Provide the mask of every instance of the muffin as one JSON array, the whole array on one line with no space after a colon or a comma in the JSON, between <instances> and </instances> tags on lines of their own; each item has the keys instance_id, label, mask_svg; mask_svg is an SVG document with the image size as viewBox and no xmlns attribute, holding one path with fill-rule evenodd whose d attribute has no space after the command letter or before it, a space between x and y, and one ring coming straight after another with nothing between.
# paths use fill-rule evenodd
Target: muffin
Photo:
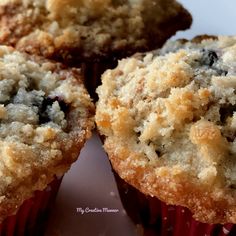
<instances>
[{"instance_id":1,"label":"muffin","mask_svg":"<svg viewBox=\"0 0 236 236\"><path fill-rule=\"evenodd\" d=\"M94 107L81 79L80 70L72 68L68 69L62 65L42 58L21 53L8 46L0 46L0 148L1 152L0 169L0 235L41 235L38 230L42 230L41 225L49 208L51 207L63 175L78 157L79 153L85 142L91 135L91 130L94 126L93 121Z\"/></svg>"},{"instance_id":2,"label":"muffin","mask_svg":"<svg viewBox=\"0 0 236 236\"><path fill-rule=\"evenodd\" d=\"M31 54L36 54L65 63L83 67L86 80L89 77L91 81L86 81L88 87L95 87L100 74L107 68L115 65L116 59L130 55L138 51L144 51L153 49L159 47L172 35L178 30L183 30L189 28L192 20L191 15L178 3L174 0L140 0L136 1L126 0L55 0L39 1L27 0L23 1L15 0L5 0L0 3L0 43L10 45L27 52Z\"/></svg>"},{"instance_id":3,"label":"muffin","mask_svg":"<svg viewBox=\"0 0 236 236\"><path fill-rule=\"evenodd\" d=\"M236 141L235 137L236 127L236 73L235 69L236 53L236 37L224 36L214 37L200 36L191 41L181 40L168 42L162 49L121 60L115 69L106 71L102 77L102 84L97 90L99 97L95 119L100 133L104 139L104 146L115 172L121 197L129 215L134 219L135 223L140 225L145 235L154 235L160 232L164 235L187 235L236 235L235 225L236 221Z\"/></svg>"}]
</instances>

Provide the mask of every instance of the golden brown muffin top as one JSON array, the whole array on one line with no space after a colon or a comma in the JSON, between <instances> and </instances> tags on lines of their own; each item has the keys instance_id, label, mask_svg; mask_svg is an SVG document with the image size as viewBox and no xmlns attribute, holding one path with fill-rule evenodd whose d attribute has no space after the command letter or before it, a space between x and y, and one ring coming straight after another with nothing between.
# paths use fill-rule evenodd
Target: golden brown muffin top
<instances>
[{"instance_id":1,"label":"golden brown muffin top","mask_svg":"<svg viewBox=\"0 0 236 236\"><path fill-rule=\"evenodd\" d=\"M97 104L96 121L100 133L105 136L104 146L106 150L114 168L122 178L144 193L156 197L169 204L180 205L187 207L192 211L196 219L208 223L236 223L236 103L236 63L236 37L225 37L187 42L183 41L169 42L160 50L122 60L114 70L109 70L102 76L102 84L97 90L100 99Z\"/></svg>"},{"instance_id":2,"label":"golden brown muffin top","mask_svg":"<svg viewBox=\"0 0 236 236\"><path fill-rule=\"evenodd\" d=\"M55 176L61 176L68 170L70 166L77 158L81 148L88 137L90 137L93 126L93 117L94 107L80 79L80 71L77 69L67 69L60 64L24 54L14 50L10 47L0 46L0 160L0 222L6 217L13 214L25 199L30 198L35 190L42 190L52 181Z\"/></svg>"},{"instance_id":3,"label":"golden brown muffin top","mask_svg":"<svg viewBox=\"0 0 236 236\"><path fill-rule=\"evenodd\" d=\"M172 35L178 30L182 30L188 28L191 23L191 16L183 7L174 0L87 0L5 0L0 2L0 42L8 45L15 46L19 49L26 51L32 54L37 54L58 60L69 61L75 63L74 59L85 61L119 56L128 55L139 50L147 50L162 45L166 39Z\"/></svg>"}]
</instances>

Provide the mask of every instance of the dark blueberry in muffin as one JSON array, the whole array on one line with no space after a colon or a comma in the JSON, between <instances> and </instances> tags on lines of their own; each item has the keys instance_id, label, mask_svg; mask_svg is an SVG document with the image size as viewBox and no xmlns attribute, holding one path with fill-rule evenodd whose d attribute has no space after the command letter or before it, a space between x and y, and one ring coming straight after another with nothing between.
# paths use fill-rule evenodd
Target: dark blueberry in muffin
<instances>
[{"instance_id":1,"label":"dark blueberry in muffin","mask_svg":"<svg viewBox=\"0 0 236 236\"><path fill-rule=\"evenodd\" d=\"M211 67L218 59L218 57L215 51L209 50L203 50L203 54L202 61L201 61L203 64Z\"/></svg>"}]
</instances>

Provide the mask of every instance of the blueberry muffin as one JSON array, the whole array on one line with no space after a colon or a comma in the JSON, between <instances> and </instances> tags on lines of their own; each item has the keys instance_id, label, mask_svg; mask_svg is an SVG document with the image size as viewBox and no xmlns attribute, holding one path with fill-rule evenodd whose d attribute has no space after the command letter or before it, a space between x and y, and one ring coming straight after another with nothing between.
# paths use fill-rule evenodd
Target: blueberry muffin
<instances>
[{"instance_id":1,"label":"blueberry muffin","mask_svg":"<svg viewBox=\"0 0 236 236\"><path fill-rule=\"evenodd\" d=\"M215 224L236 223L236 141L235 137L236 127L236 73L235 69L236 53L236 37L214 37L200 36L191 41L181 40L168 42L162 49L148 53L136 55L130 58L121 60L115 69L106 71L102 77L102 84L97 90L99 97L95 119L100 133L104 136L104 147L119 178L124 180L126 184L135 187L139 193L148 198L160 200L165 203L180 206L190 210L195 220L209 224ZM140 197L133 197L133 203ZM156 226L158 221L152 219Z\"/></svg>"},{"instance_id":2,"label":"blueberry muffin","mask_svg":"<svg viewBox=\"0 0 236 236\"><path fill-rule=\"evenodd\" d=\"M93 118L94 108L81 80L80 70L76 69L68 69L58 63L53 62L34 56L30 56L19 52L10 47L4 46L0 46L0 148L1 152L0 171L0 223L4 221L7 217L15 214L23 202L34 195L35 191L46 189L47 185L56 178L61 176L69 169L71 165L78 157L79 153L85 142L91 135L91 130L93 127Z\"/></svg>"},{"instance_id":3,"label":"blueberry muffin","mask_svg":"<svg viewBox=\"0 0 236 236\"><path fill-rule=\"evenodd\" d=\"M133 54L135 52L149 50L159 47L172 35L178 30L183 30L188 28L191 24L192 19L189 13L178 3L174 0L140 0L136 1L126 0L56 0L39 1L27 0L23 1L15 0L8 0L0 2L0 43L10 45L27 52L31 54L36 54L72 65L79 65L86 62L83 67L87 74L92 79L94 73L96 75L101 73L107 66L111 66L115 63L116 59ZM95 72L90 76L92 69Z\"/></svg>"}]
</instances>

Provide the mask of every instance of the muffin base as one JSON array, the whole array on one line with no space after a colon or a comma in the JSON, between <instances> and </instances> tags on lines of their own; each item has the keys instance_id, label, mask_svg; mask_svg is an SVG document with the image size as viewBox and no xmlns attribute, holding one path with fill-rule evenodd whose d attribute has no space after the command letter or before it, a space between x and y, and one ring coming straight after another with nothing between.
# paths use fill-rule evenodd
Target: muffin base
<instances>
[{"instance_id":1,"label":"muffin base","mask_svg":"<svg viewBox=\"0 0 236 236\"><path fill-rule=\"evenodd\" d=\"M63 178L55 178L47 187L44 191L35 191L34 196L27 200L25 200L15 215L7 217L0 225L0 235L3 236L15 236L13 235L22 236L39 236L43 235L46 228L46 223L55 201L62 179Z\"/></svg>"},{"instance_id":2,"label":"muffin base","mask_svg":"<svg viewBox=\"0 0 236 236\"><path fill-rule=\"evenodd\" d=\"M213 236L236 236L236 225L232 224L227 224L223 225L219 224L210 224L202 223L197 221L192 217L192 213L185 207L168 205L161 201L157 198L148 196L142 193L130 185L120 178L118 174L113 170L122 203L128 215L136 225L139 233L144 236Z\"/></svg>"}]
</instances>

